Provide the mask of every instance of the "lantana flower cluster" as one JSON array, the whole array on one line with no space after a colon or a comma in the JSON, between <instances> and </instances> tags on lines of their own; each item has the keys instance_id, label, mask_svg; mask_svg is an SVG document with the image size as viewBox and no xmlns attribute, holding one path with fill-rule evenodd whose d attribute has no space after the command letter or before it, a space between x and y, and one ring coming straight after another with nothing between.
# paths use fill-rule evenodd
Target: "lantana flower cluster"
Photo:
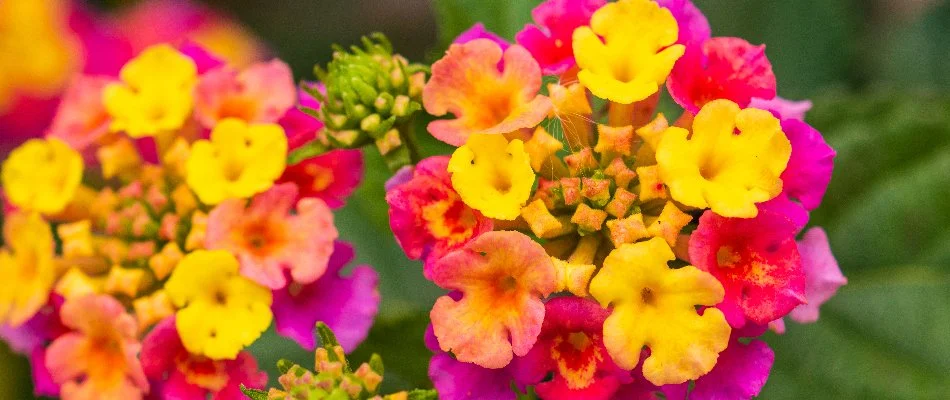
<instances>
[{"instance_id":1,"label":"lantana flower cluster","mask_svg":"<svg viewBox=\"0 0 950 400\"><path fill-rule=\"evenodd\" d=\"M433 304L428 344L434 353L429 372L442 398L515 399L512 383L520 392L531 388L543 399L608 399L653 398L659 393L670 399L752 398L763 388L774 360L773 351L759 338L769 326L782 332L786 315L800 323L815 322L820 307L844 282L821 227L803 232L811 210L819 206L831 176L835 152L803 118L810 105L777 98L775 77L764 48L733 37L714 37L705 16L688 0L547 0L532 11L534 21L509 42L477 25L459 37L432 69L421 95L424 110L439 118L427 126L432 136L456 148L451 156L433 156L401 170L386 186L392 230L408 258L423 260L425 277L448 292ZM657 112L664 88L681 111Z\"/></svg>"},{"instance_id":2,"label":"lantana flower cluster","mask_svg":"<svg viewBox=\"0 0 950 400\"><path fill-rule=\"evenodd\" d=\"M241 399L240 385L262 388L268 380L247 349L274 323L277 332L298 342L302 347L314 349L313 326L320 320L340 333L340 349L352 350L366 337L379 303L376 272L364 265L342 273L355 254L352 246L339 240L331 209L341 206L362 178L362 156L357 150L338 150L288 164L288 155L304 137L318 136L322 123L298 110L298 104L317 101L297 89L288 66L279 60L253 63L239 70L194 44L166 45L149 46L123 66L118 77L88 75L75 78L46 136L18 146L2 164L2 192L6 201L0 278L9 284L0 293L0 334L15 349L31 357L37 394L71 399Z\"/></svg>"}]
</instances>

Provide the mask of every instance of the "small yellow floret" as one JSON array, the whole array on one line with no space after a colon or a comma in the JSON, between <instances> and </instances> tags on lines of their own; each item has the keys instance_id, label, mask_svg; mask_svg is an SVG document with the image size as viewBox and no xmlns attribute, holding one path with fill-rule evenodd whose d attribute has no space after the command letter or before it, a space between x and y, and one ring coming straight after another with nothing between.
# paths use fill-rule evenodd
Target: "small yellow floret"
<instances>
[{"instance_id":1,"label":"small yellow floret","mask_svg":"<svg viewBox=\"0 0 950 400\"><path fill-rule=\"evenodd\" d=\"M20 208L49 215L58 213L64 209L73 198L81 182L83 171L83 161L79 153L58 139L32 139L12 151L2 166L2 188L10 202Z\"/></svg>"},{"instance_id":2,"label":"small yellow floret","mask_svg":"<svg viewBox=\"0 0 950 400\"><path fill-rule=\"evenodd\" d=\"M535 177L528 155L521 140L513 140L509 143L502 135L475 134L470 136L466 144L455 151L448 166L453 186L460 196L464 203L491 218L506 220L515 220L520 214L520 210L529 198Z\"/></svg>"}]
</instances>

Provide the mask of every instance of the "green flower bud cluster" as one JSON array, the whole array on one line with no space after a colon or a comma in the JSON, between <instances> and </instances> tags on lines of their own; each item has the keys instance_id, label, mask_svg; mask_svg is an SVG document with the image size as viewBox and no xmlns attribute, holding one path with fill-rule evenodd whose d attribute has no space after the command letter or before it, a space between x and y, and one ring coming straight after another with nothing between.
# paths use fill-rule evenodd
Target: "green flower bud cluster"
<instances>
[{"instance_id":1,"label":"green flower bud cluster","mask_svg":"<svg viewBox=\"0 0 950 400\"><path fill-rule=\"evenodd\" d=\"M241 387L242 391L253 400L437 400L437 393L433 390L417 390L409 392L401 392L383 396L376 393L383 379L384 368L381 358L376 354L372 355L369 362L361 364L354 372L347 360L343 350L333 333L324 323L319 322L316 329L322 346L316 350L316 358L314 372L286 360L278 361L278 368L283 374L277 379L282 388L272 388L268 391L263 391Z\"/></svg>"},{"instance_id":2,"label":"green flower bud cluster","mask_svg":"<svg viewBox=\"0 0 950 400\"><path fill-rule=\"evenodd\" d=\"M363 47L354 46L348 51L338 46L334 48L333 58L324 71L320 66L315 67L315 74L325 86L325 94L313 88L305 88L323 104L319 110L303 109L324 122L331 148L355 148L373 143L393 170L412 162L417 158L408 127L411 117L422 109L421 97L428 69L421 64L410 64L404 57L393 53L392 45L384 35L377 33L361 39Z\"/></svg>"}]
</instances>

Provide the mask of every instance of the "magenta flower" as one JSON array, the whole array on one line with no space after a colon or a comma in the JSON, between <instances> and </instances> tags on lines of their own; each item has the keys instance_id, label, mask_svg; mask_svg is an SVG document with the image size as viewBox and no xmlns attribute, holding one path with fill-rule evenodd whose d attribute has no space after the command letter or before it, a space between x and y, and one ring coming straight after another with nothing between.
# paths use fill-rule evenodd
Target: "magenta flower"
<instances>
[{"instance_id":1,"label":"magenta flower","mask_svg":"<svg viewBox=\"0 0 950 400\"><path fill-rule=\"evenodd\" d=\"M689 244L690 261L697 267L715 276L722 284L725 290L725 298L717 307L723 312L731 326L738 328L744 326L747 319L757 324L764 325L785 315L797 306L805 302L805 277L799 252L794 237L802 229L801 210L795 203L781 199L759 205L758 217L748 219L723 217L707 210L699 220L699 225L692 235Z\"/></svg>"},{"instance_id":2,"label":"magenta flower","mask_svg":"<svg viewBox=\"0 0 950 400\"><path fill-rule=\"evenodd\" d=\"M765 342L758 340L751 340L746 344L738 340L743 337L752 337L761 335L764 331L763 327L757 326L751 329L747 328L733 331L728 347L720 354L716 365L712 371L696 380L693 387L688 396L689 400L750 399L759 395L769 376L774 360L774 353ZM679 396L671 396L666 391L668 400L683 400L687 398L685 394L686 384L683 384Z\"/></svg>"},{"instance_id":3,"label":"magenta flower","mask_svg":"<svg viewBox=\"0 0 950 400\"><path fill-rule=\"evenodd\" d=\"M434 354L430 361L428 375L442 400L514 400L516 396L510 385L513 380L520 388L524 389L524 383L519 376L518 367L520 358L516 358L506 368L494 369L485 368L475 364L458 361L447 352L442 351L430 325L425 334L425 344Z\"/></svg>"},{"instance_id":4,"label":"magenta flower","mask_svg":"<svg viewBox=\"0 0 950 400\"><path fill-rule=\"evenodd\" d=\"M321 199L309 198L297 201L297 188L291 184L280 184L253 198L246 208L244 199L230 199L221 203L209 213L205 245L210 250L223 249L235 254L239 260L242 275L274 290L285 287L288 281L284 271L289 269L292 281L305 284L314 282L324 274L338 232L333 224L333 216L326 204ZM290 213L292 209L296 210L295 214Z\"/></svg>"},{"instance_id":5,"label":"magenta flower","mask_svg":"<svg viewBox=\"0 0 950 400\"><path fill-rule=\"evenodd\" d=\"M390 207L389 212L391 228L398 242L409 258L425 260L424 272L427 277L434 262L451 251L460 248L479 235L492 230L492 220L466 205L453 187L447 169L449 157L437 156L424 159L412 170L406 169L393 178L386 199Z\"/></svg>"},{"instance_id":6,"label":"magenta flower","mask_svg":"<svg viewBox=\"0 0 950 400\"><path fill-rule=\"evenodd\" d=\"M303 347L312 350L316 347L313 333L315 324L319 321L326 323L335 334L344 350L348 352L354 350L366 337L378 310L380 296L377 289L378 277L375 271L369 266L358 266L346 277L341 275L343 268L354 259L354 248L348 243L337 241L329 261L326 273L318 280L309 284L300 284L292 283L285 288L273 292L273 309L277 332L296 341Z\"/></svg>"},{"instance_id":7,"label":"magenta flower","mask_svg":"<svg viewBox=\"0 0 950 400\"><path fill-rule=\"evenodd\" d=\"M804 234L802 240L797 243L801 256L806 279L805 286L805 297L808 302L793 309L790 314L791 319L799 323L811 323L819 320L819 307L833 297L839 288L847 283L830 248L827 235L822 228L812 228Z\"/></svg>"},{"instance_id":8,"label":"magenta flower","mask_svg":"<svg viewBox=\"0 0 950 400\"><path fill-rule=\"evenodd\" d=\"M620 386L633 381L629 372L618 367L612 360L603 344L602 328L609 312L594 301L576 297L559 297L547 302L544 322L537 342L530 352L517 362L527 372L523 374L533 377L532 384L537 384L536 389L541 398L552 400L583 399L611 399ZM553 380L539 382L552 372Z\"/></svg>"},{"instance_id":9,"label":"magenta flower","mask_svg":"<svg viewBox=\"0 0 950 400\"><path fill-rule=\"evenodd\" d=\"M676 20L679 29L677 43L686 46L686 52L698 51L702 51L702 46L711 36L711 27L705 15L689 0L657 0L657 3L662 7L669 9Z\"/></svg>"},{"instance_id":10,"label":"magenta flower","mask_svg":"<svg viewBox=\"0 0 950 400\"><path fill-rule=\"evenodd\" d=\"M819 206L830 182L836 153L825 141L820 132L800 120L789 119L782 121L782 128L791 143L792 150L788 165L781 176L783 183L783 190L790 198L798 200L806 209L811 210Z\"/></svg>"},{"instance_id":11,"label":"magenta flower","mask_svg":"<svg viewBox=\"0 0 950 400\"><path fill-rule=\"evenodd\" d=\"M719 99L727 99L736 103L742 108L746 108L753 98L772 99L776 92L776 79L770 63L765 54L765 46L754 46L742 39L729 37L715 37L704 42L700 51L687 52L676 64L667 81L667 87L672 98L688 112L695 114L708 102Z\"/></svg>"},{"instance_id":12,"label":"magenta flower","mask_svg":"<svg viewBox=\"0 0 950 400\"><path fill-rule=\"evenodd\" d=\"M257 362L249 352L242 352L233 360L212 360L203 356L190 354L182 343L175 325L175 317L173 316L159 322L144 339L140 356L145 374L151 382L152 388L150 399L200 400L209 399L216 400L225 400L243 398L240 388L241 383L249 387L260 389L267 384L267 375L258 369Z\"/></svg>"},{"instance_id":13,"label":"magenta flower","mask_svg":"<svg viewBox=\"0 0 950 400\"><path fill-rule=\"evenodd\" d=\"M515 37L517 43L527 49L538 62L544 74L562 74L577 64L573 53L572 38L573 31L578 27L588 25L594 12L605 4L605 0L547 0L535 8L531 13L536 25L526 25Z\"/></svg>"},{"instance_id":14,"label":"magenta flower","mask_svg":"<svg viewBox=\"0 0 950 400\"><path fill-rule=\"evenodd\" d=\"M362 151L356 150L339 149L306 160L286 168L278 183L293 183L299 188L299 198L318 198L324 201L329 207L334 209L342 207L347 199L356 189L362 181L364 168Z\"/></svg>"},{"instance_id":15,"label":"magenta flower","mask_svg":"<svg viewBox=\"0 0 950 400\"><path fill-rule=\"evenodd\" d=\"M486 29L483 23L479 22L472 26L472 27L458 35L453 41L453 43L462 44L479 39L489 39L497 44L504 50L510 46L510 43L503 38L492 32Z\"/></svg>"},{"instance_id":16,"label":"magenta flower","mask_svg":"<svg viewBox=\"0 0 950 400\"><path fill-rule=\"evenodd\" d=\"M299 107L304 107L316 110L320 109L321 103L311 95L302 89L298 89L297 93L298 99L298 107L291 107L278 122L284 129L288 138L288 149L292 151L317 138L317 134L321 131L324 125L321 121L310 115L300 110ZM323 84L304 81L300 84L325 92Z\"/></svg>"}]
</instances>

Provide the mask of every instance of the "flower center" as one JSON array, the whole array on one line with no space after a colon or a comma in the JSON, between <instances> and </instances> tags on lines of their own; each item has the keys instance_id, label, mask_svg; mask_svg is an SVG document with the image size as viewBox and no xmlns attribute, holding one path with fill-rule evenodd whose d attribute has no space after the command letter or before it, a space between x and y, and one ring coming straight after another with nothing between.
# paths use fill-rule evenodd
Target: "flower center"
<instances>
[{"instance_id":1,"label":"flower center","mask_svg":"<svg viewBox=\"0 0 950 400\"><path fill-rule=\"evenodd\" d=\"M740 260L740 256L736 253L732 247L728 246L721 246L718 250L716 254L718 264L720 268L730 268L735 266Z\"/></svg>"},{"instance_id":2,"label":"flower center","mask_svg":"<svg viewBox=\"0 0 950 400\"><path fill-rule=\"evenodd\" d=\"M641 299L644 304L650 305L654 305L656 301L655 294L652 288L646 287L641 290Z\"/></svg>"}]
</instances>

